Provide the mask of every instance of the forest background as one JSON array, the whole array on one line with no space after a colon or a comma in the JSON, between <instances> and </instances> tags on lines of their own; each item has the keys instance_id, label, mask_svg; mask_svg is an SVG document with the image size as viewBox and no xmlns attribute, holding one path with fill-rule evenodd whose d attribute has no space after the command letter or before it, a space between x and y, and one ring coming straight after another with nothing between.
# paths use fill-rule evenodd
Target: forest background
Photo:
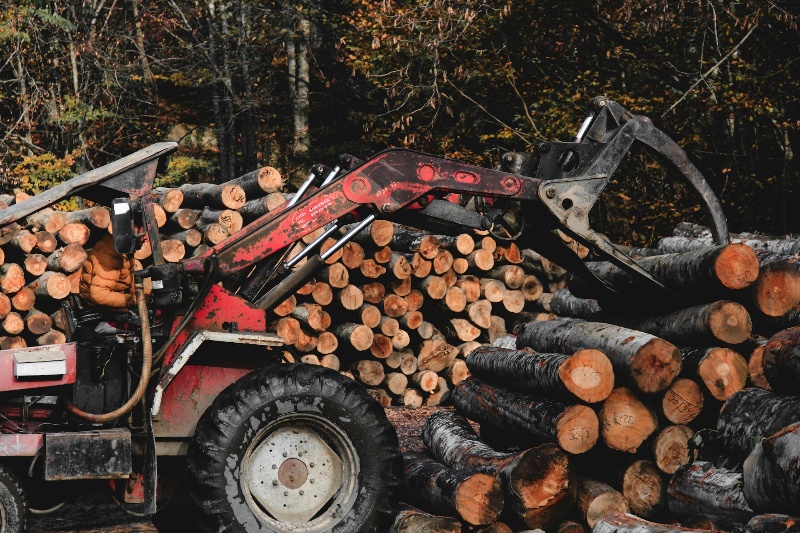
<instances>
[{"instance_id":1,"label":"forest background","mask_svg":"<svg viewBox=\"0 0 800 533\"><path fill-rule=\"evenodd\" d=\"M19 189L33 193L150 144L169 139L181 144L160 184L172 185L189 181L225 181L264 165L272 165L297 181L313 162L333 163L341 152L364 157L387 147L401 146L492 167L506 151L530 151L540 140L567 140L577 131L592 97L605 94L637 114L647 115L686 149L721 200L733 231L800 232L800 186L796 154L800 154L800 41L798 0L342 0L290 2L246 0L6 0L0 8L0 191ZM681 220L698 220L696 199L647 153L637 153L621 167L595 209L594 226L622 242L647 246Z\"/></svg>"}]
</instances>

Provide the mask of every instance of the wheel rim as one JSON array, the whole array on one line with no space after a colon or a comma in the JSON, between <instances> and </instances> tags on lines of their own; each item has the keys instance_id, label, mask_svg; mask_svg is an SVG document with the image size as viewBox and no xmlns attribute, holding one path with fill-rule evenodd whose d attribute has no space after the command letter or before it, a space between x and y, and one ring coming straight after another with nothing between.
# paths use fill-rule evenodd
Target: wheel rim
<instances>
[{"instance_id":1,"label":"wheel rim","mask_svg":"<svg viewBox=\"0 0 800 533\"><path fill-rule=\"evenodd\" d=\"M328 420L315 415L303 414L280 418L259 431L246 451L242 464L241 487L250 508L259 519L283 531L299 531L306 532L325 531L350 512L356 500L359 465L357 452L345 432Z\"/></svg>"}]
</instances>

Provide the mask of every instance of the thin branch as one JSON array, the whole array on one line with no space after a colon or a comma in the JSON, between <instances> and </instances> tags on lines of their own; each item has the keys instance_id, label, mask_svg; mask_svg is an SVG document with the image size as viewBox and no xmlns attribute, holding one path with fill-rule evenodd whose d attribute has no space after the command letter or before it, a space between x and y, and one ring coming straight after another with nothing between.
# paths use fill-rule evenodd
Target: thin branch
<instances>
[{"instance_id":1,"label":"thin branch","mask_svg":"<svg viewBox=\"0 0 800 533\"><path fill-rule=\"evenodd\" d=\"M470 101L499 124L513 132L518 137L530 147L534 144L516 129L506 124L490 112L482 105L466 94L448 79L447 83L451 86L463 97Z\"/></svg>"},{"instance_id":2,"label":"thin branch","mask_svg":"<svg viewBox=\"0 0 800 533\"><path fill-rule=\"evenodd\" d=\"M674 104L661 115L663 117L666 115L681 103L700 83L704 82L709 75L736 52L750 36L759 25L754 25L740 41L721 59L714 65L704 73L692 85Z\"/></svg>"}]
</instances>

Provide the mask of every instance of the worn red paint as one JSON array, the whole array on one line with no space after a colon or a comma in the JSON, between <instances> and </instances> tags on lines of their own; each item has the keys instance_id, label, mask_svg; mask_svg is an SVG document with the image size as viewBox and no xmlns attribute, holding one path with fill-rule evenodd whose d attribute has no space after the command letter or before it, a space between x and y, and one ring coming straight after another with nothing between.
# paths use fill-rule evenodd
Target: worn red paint
<instances>
[{"instance_id":1,"label":"worn red paint","mask_svg":"<svg viewBox=\"0 0 800 533\"><path fill-rule=\"evenodd\" d=\"M0 457L29 457L33 456L43 447L44 441L44 434L0 434Z\"/></svg>"},{"instance_id":2,"label":"worn red paint","mask_svg":"<svg viewBox=\"0 0 800 533\"><path fill-rule=\"evenodd\" d=\"M0 392L6 391L23 390L66 385L75 383L76 375L76 343L67 343L51 346L37 347L0 350ZM30 352L43 351L49 349L58 349L64 353L66 360L66 373L58 379L31 379L17 380L14 376L14 354L21 352Z\"/></svg>"}]
</instances>

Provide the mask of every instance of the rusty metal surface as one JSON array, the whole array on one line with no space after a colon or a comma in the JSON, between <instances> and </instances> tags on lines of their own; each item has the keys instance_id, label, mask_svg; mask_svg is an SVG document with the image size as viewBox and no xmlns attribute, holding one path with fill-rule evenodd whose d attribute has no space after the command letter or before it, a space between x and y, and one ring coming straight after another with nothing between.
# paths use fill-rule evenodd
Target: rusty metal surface
<instances>
[{"instance_id":1,"label":"rusty metal surface","mask_svg":"<svg viewBox=\"0 0 800 533\"><path fill-rule=\"evenodd\" d=\"M522 181L534 179L525 178L504 172L473 166L458 162L403 149L390 149L380 153L343 178L344 193L352 202L360 204L372 204L385 213L391 213L411 204L421 197L435 190L442 190L452 193L472 194L492 197L496 196L509 197L517 195L521 189Z\"/></svg>"},{"instance_id":2,"label":"rusty metal surface","mask_svg":"<svg viewBox=\"0 0 800 533\"><path fill-rule=\"evenodd\" d=\"M129 430L122 428L79 432L55 433L45 434L44 476L47 481L122 478L129 476L132 470L131 435Z\"/></svg>"},{"instance_id":3,"label":"rusty metal surface","mask_svg":"<svg viewBox=\"0 0 800 533\"><path fill-rule=\"evenodd\" d=\"M160 416L153 421L153 430L157 439L170 438L188 438L193 435L198 420L222 390L235 381L253 370L257 361L253 361L252 366L238 368L223 366L197 365L187 365L175 376L170 386L165 389L161 403ZM220 353L220 364L224 364L224 354Z\"/></svg>"},{"instance_id":4,"label":"rusty metal surface","mask_svg":"<svg viewBox=\"0 0 800 533\"><path fill-rule=\"evenodd\" d=\"M4 350L0 350L0 392L48 387L71 384L75 382L76 376L76 346L74 342L64 344L33 347ZM14 353L32 353L50 351L55 349L63 352L66 358L66 373L57 379L15 379L14 374Z\"/></svg>"},{"instance_id":5,"label":"rusty metal surface","mask_svg":"<svg viewBox=\"0 0 800 533\"><path fill-rule=\"evenodd\" d=\"M0 457L32 457L44 446L44 434L0 434Z\"/></svg>"}]
</instances>

